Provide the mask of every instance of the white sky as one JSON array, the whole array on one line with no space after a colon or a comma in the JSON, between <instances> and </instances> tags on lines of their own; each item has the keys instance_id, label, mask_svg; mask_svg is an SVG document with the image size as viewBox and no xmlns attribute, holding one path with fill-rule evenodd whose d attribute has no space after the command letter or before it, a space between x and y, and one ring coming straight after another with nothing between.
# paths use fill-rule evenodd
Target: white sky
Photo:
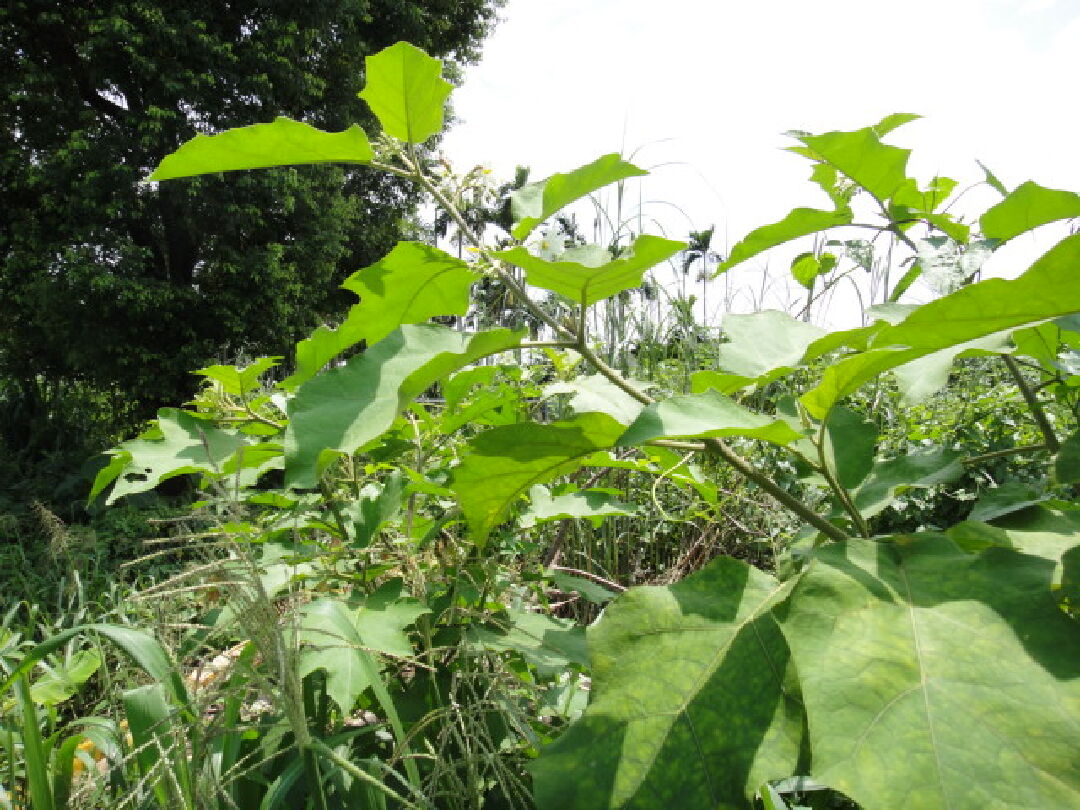
<instances>
[{"instance_id":1,"label":"white sky","mask_svg":"<svg viewBox=\"0 0 1080 810\"><path fill-rule=\"evenodd\" d=\"M673 239L716 222L718 251L723 253L751 228L778 220L795 205L828 206L826 197L807 180L810 163L781 149L795 142L780 134L789 128L818 132L869 126L891 112L914 112L926 117L892 133L887 142L914 149L909 172L924 181L941 172L966 184L983 177L974 159L982 160L1010 189L1029 178L1053 188L1080 190L1080 160L1076 159L1080 124L1080 0L662 0L510 0L499 14L503 19L483 48L483 62L466 72L464 87L453 94L458 122L444 141L444 151L462 171L479 162L509 179L516 164L531 165L533 180L574 168L609 152L631 153L642 168L656 168L643 184L643 197L671 203L648 208ZM774 272L785 270L791 255L773 259ZM973 196L976 212L995 198Z\"/></svg>"}]
</instances>

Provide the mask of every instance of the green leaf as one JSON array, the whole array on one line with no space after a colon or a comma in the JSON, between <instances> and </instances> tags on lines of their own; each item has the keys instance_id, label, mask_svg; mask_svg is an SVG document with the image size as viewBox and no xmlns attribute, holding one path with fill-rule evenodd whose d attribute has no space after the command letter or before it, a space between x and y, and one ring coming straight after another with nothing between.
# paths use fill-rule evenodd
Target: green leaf
<instances>
[{"instance_id":1,"label":"green leaf","mask_svg":"<svg viewBox=\"0 0 1080 810\"><path fill-rule=\"evenodd\" d=\"M1062 443L1054 459L1054 478L1059 485L1080 483L1080 431L1076 431Z\"/></svg>"},{"instance_id":2,"label":"green leaf","mask_svg":"<svg viewBox=\"0 0 1080 810\"><path fill-rule=\"evenodd\" d=\"M47 667L42 662L45 672L31 683L30 694L35 703L45 706L54 706L69 699L98 670L102 661L100 652L94 649L76 651L70 659L59 661Z\"/></svg>"},{"instance_id":3,"label":"green leaf","mask_svg":"<svg viewBox=\"0 0 1080 810\"><path fill-rule=\"evenodd\" d=\"M552 496L546 486L537 484L531 488L529 494L531 503L529 508L521 514L520 525L524 528L530 528L540 523L563 519L590 519L594 525L599 525L603 518L615 515L634 515L638 508L632 504L622 502L609 493L595 490L587 490Z\"/></svg>"},{"instance_id":4,"label":"green leaf","mask_svg":"<svg viewBox=\"0 0 1080 810\"><path fill-rule=\"evenodd\" d=\"M642 234L635 240L628 254L613 261L607 251L568 250L562 260L552 262L534 256L521 246L493 254L526 270L526 281L533 286L553 291L585 306L590 306L621 291L641 286L644 271L668 259L687 247L685 243Z\"/></svg>"},{"instance_id":5,"label":"green leaf","mask_svg":"<svg viewBox=\"0 0 1080 810\"><path fill-rule=\"evenodd\" d=\"M569 404L574 413L595 412L605 413L623 424L628 425L638 416L644 405L616 386L601 374L581 376L569 382L558 382L549 384L542 389L544 397L560 394L571 394ZM639 390L644 391L654 386L647 381L629 380Z\"/></svg>"},{"instance_id":6,"label":"green leaf","mask_svg":"<svg viewBox=\"0 0 1080 810\"><path fill-rule=\"evenodd\" d=\"M306 124L279 116L274 122L230 129L215 135L198 135L164 159L149 179L156 181L220 172L303 164L336 163L366 164L371 162L373 154L366 135L357 124L340 133L327 133Z\"/></svg>"},{"instance_id":7,"label":"green leaf","mask_svg":"<svg viewBox=\"0 0 1080 810\"><path fill-rule=\"evenodd\" d=\"M898 324L880 327L873 332L869 350L840 361L827 368L819 385L800 399L812 416L822 419L834 404L880 373L934 352L1008 330L1080 311L1080 284L1076 284L1076 268L1080 261L1080 233L1060 241L1015 280L990 279L964 287L951 294L917 308Z\"/></svg>"},{"instance_id":8,"label":"green leaf","mask_svg":"<svg viewBox=\"0 0 1080 810\"><path fill-rule=\"evenodd\" d=\"M466 263L436 248L416 242L400 242L383 259L351 276L342 286L357 294L362 300L351 308L345 321L336 330L323 326L296 345L297 371L282 384L284 388L293 389L314 376L334 357L363 340L370 346L381 340L400 325L422 323L438 315L464 315L468 310L471 286L479 277Z\"/></svg>"},{"instance_id":9,"label":"green leaf","mask_svg":"<svg viewBox=\"0 0 1080 810\"><path fill-rule=\"evenodd\" d=\"M258 389L259 378L268 370L278 365L281 356L260 357L244 368L233 365L212 365L193 372L221 384L221 388L226 394L245 397L250 393Z\"/></svg>"},{"instance_id":10,"label":"green leaf","mask_svg":"<svg viewBox=\"0 0 1080 810\"><path fill-rule=\"evenodd\" d=\"M759 439L783 446L802 437L784 421L751 412L720 393L710 390L699 394L677 396L648 405L618 439L617 446L636 446L656 438L693 438L731 436L740 436Z\"/></svg>"},{"instance_id":11,"label":"green leaf","mask_svg":"<svg viewBox=\"0 0 1080 810\"><path fill-rule=\"evenodd\" d=\"M615 598L616 593L590 580L557 570L545 572L554 585L564 591L578 592L587 601L594 604L603 605Z\"/></svg>"},{"instance_id":12,"label":"green leaf","mask_svg":"<svg viewBox=\"0 0 1080 810\"><path fill-rule=\"evenodd\" d=\"M784 608L777 611L799 675L809 723L814 778L846 794L866 810L921 810L925 808L984 810L988 807L1062 808L1080 805L1080 725L1080 630L1053 602L1048 589L1054 563L998 547L971 556L940 535L898 537L888 542L854 541L821 547Z\"/></svg>"},{"instance_id":13,"label":"green leaf","mask_svg":"<svg viewBox=\"0 0 1080 810\"><path fill-rule=\"evenodd\" d=\"M972 521L987 522L1022 510L1049 499L1049 495L1043 495L1031 485L1016 481L1007 481L999 486L985 491L978 499L967 518Z\"/></svg>"},{"instance_id":14,"label":"green leaf","mask_svg":"<svg viewBox=\"0 0 1080 810\"><path fill-rule=\"evenodd\" d=\"M555 174L543 181L526 185L511 195L513 216L516 223L511 233L515 239L522 240L539 224L567 205L607 185L630 177L646 175L648 173L623 160L618 154L609 154L571 172Z\"/></svg>"},{"instance_id":15,"label":"green leaf","mask_svg":"<svg viewBox=\"0 0 1080 810\"><path fill-rule=\"evenodd\" d=\"M608 606L601 620L587 631L593 678L592 700L583 717L575 723L530 766L539 810L594 810L598 808L750 808L753 795L762 783L794 773L802 736L802 715L786 646L768 609L786 590L771 577L738 560L723 557L674 586L633 588Z\"/></svg>"},{"instance_id":16,"label":"green leaf","mask_svg":"<svg viewBox=\"0 0 1080 810\"><path fill-rule=\"evenodd\" d=\"M902 403L908 405L919 402L945 387L951 370L955 361L958 357L980 356L1002 352L1007 349L1008 335L999 334L981 338L929 354L894 368L894 375L897 381Z\"/></svg>"},{"instance_id":17,"label":"green leaf","mask_svg":"<svg viewBox=\"0 0 1080 810\"><path fill-rule=\"evenodd\" d=\"M883 137L902 125L922 118L922 115L907 113L895 113L888 115L872 128L879 137Z\"/></svg>"},{"instance_id":18,"label":"green leaf","mask_svg":"<svg viewBox=\"0 0 1080 810\"><path fill-rule=\"evenodd\" d=\"M749 314L725 314L723 321L723 332L730 342L722 344L719 349L717 363L725 371L755 379L766 377L770 380L782 375L800 363L809 345L824 335L825 331L814 325L794 318L787 313L775 309Z\"/></svg>"},{"instance_id":19,"label":"green leaf","mask_svg":"<svg viewBox=\"0 0 1080 810\"><path fill-rule=\"evenodd\" d=\"M301 607L297 634L299 642L306 645L300 652L299 672L302 677L317 669L326 670L326 694L337 704L344 716L351 714L360 695L380 678L378 667L366 649L355 625L355 617L345 604L336 599L319 599Z\"/></svg>"},{"instance_id":20,"label":"green leaf","mask_svg":"<svg viewBox=\"0 0 1080 810\"><path fill-rule=\"evenodd\" d=\"M453 86L442 78L442 63L409 43L399 42L374 55L366 57L366 87L358 95L369 105L387 134L402 141L419 144L442 131L445 103Z\"/></svg>"},{"instance_id":21,"label":"green leaf","mask_svg":"<svg viewBox=\"0 0 1080 810\"><path fill-rule=\"evenodd\" d=\"M292 487L311 488L326 465L337 453L351 453L373 441L389 429L398 413L414 398L436 381L481 358L507 350L519 344L523 333L502 329L474 334L464 334L436 325L405 325L346 364L306 382L289 402L289 424L286 435L286 484Z\"/></svg>"},{"instance_id":22,"label":"green leaf","mask_svg":"<svg viewBox=\"0 0 1080 810\"><path fill-rule=\"evenodd\" d=\"M512 650L519 652L527 661L535 666L543 678L560 673L573 663L585 667L589 664L584 630L568 620L555 618L539 613L521 610L509 610L507 616L510 625L497 631L478 629L469 634L470 639L488 649L497 651Z\"/></svg>"},{"instance_id":23,"label":"green leaf","mask_svg":"<svg viewBox=\"0 0 1080 810\"><path fill-rule=\"evenodd\" d=\"M467 519L474 543L483 544L493 528L505 518L513 502L532 486L571 472L580 466L583 458L598 450L612 446L625 427L604 413L584 413L570 419L548 425L526 423L497 427L480 434L470 441L467 453L454 471L451 486Z\"/></svg>"},{"instance_id":24,"label":"green leaf","mask_svg":"<svg viewBox=\"0 0 1080 810\"><path fill-rule=\"evenodd\" d=\"M245 438L232 431L218 429L210 422L192 413L178 409L166 408L158 412L157 423L162 439L139 438L122 443L115 452L130 455L130 460L119 475L107 501L109 505L125 495L150 490L163 481L179 475L199 472L211 475L220 474L227 459L245 444Z\"/></svg>"},{"instance_id":25,"label":"green leaf","mask_svg":"<svg viewBox=\"0 0 1080 810\"><path fill-rule=\"evenodd\" d=\"M1004 197L1007 197L1009 192L997 177L980 161L976 160L976 162L984 172L984 181Z\"/></svg>"},{"instance_id":26,"label":"green leaf","mask_svg":"<svg viewBox=\"0 0 1080 810\"><path fill-rule=\"evenodd\" d=\"M180 806L191 807L190 783L187 778L186 756L179 746L174 730L174 721L164 688L156 683L130 689L123 693L122 700L140 773L150 784L160 807ZM161 772L166 769L173 773L173 778L164 777ZM177 796L173 784L180 788L182 795Z\"/></svg>"},{"instance_id":27,"label":"green leaf","mask_svg":"<svg viewBox=\"0 0 1080 810\"><path fill-rule=\"evenodd\" d=\"M870 193L881 202L888 200L906 181L906 166L911 150L903 149L882 143L874 126L851 132L831 132L820 135L805 136L800 139L820 157ZM890 128L885 120L880 126L885 125L886 131Z\"/></svg>"},{"instance_id":28,"label":"green leaf","mask_svg":"<svg viewBox=\"0 0 1080 810\"><path fill-rule=\"evenodd\" d=\"M717 275L766 250L789 241L834 227L851 224L853 216L849 208L843 207L833 211L828 211L806 208L794 208L784 219L779 222L757 228L735 245L727 259L718 266Z\"/></svg>"},{"instance_id":29,"label":"green leaf","mask_svg":"<svg viewBox=\"0 0 1080 810\"><path fill-rule=\"evenodd\" d=\"M832 254L823 254L820 258L812 252L806 252L798 256L793 260L790 268L793 279L808 290L812 290L817 277L828 274L836 265L836 257Z\"/></svg>"},{"instance_id":30,"label":"green leaf","mask_svg":"<svg viewBox=\"0 0 1080 810\"><path fill-rule=\"evenodd\" d=\"M979 220L984 235L989 238L1005 241L1045 224L1059 220L1080 217L1080 195L1069 191L1049 189L1030 181L1019 186L1004 199L986 211Z\"/></svg>"},{"instance_id":31,"label":"green leaf","mask_svg":"<svg viewBox=\"0 0 1080 810\"><path fill-rule=\"evenodd\" d=\"M953 481L962 476L964 468L960 462L961 453L948 449L936 449L923 452L910 454L876 462L867 478L854 494L854 503L864 518L873 517L895 502L896 496L908 488L924 488Z\"/></svg>"},{"instance_id":32,"label":"green leaf","mask_svg":"<svg viewBox=\"0 0 1080 810\"><path fill-rule=\"evenodd\" d=\"M874 457L878 436L877 426L854 411L842 406L833 408L825 424L825 457L839 484L846 489L854 489L868 476L874 464Z\"/></svg>"},{"instance_id":33,"label":"green leaf","mask_svg":"<svg viewBox=\"0 0 1080 810\"><path fill-rule=\"evenodd\" d=\"M702 393L711 389L725 395L730 395L750 386L757 382L755 378L734 374L730 374L706 370L695 372L691 375L691 392L695 394Z\"/></svg>"}]
</instances>

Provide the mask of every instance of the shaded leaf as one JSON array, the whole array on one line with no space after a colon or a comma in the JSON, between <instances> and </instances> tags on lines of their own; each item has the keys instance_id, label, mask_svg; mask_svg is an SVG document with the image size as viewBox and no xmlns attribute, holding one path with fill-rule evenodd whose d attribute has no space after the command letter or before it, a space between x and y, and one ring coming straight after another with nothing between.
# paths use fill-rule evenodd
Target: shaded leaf
<instances>
[{"instance_id":1,"label":"shaded leaf","mask_svg":"<svg viewBox=\"0 0 1080 810\"><path fill-rule=\"evenodd\" d=\"M494 527L504 520L515 500L531 487L576 470L584 458L598 450L612 446L625 427L603 413L585 413L563 421L547 425L528 423L500 426L480 434L469 442L467 453L454 471L451 486L467 519L473 541L482 544Z\"/></svg>"},{"instance_id":2,"label":"shaded leaf","mask_svg":"<svg viewBox=\"0 0 1080 810\"><path fill-rule=\"evenodd\" d=\"M854 489L866 478L874 465L874 454L878 437L878 430L876 425L850 409L840 406L832 409L825 424L824 445L825 457L839 484L846 489Z\"/></svg>"},{"instance_id":3,"label":"shaded leaf","mask_svg":"<svg viewBox=\"0 0 1080 810\"><path fill-rule=\"evenodd\" d=\"M565 619L559 619L538 613L521 610L510 610L507 614L509 626L496 631L479 628L470 633L470 639L490 650L513 650L518 652L537 669L542 676L550 676L563 671L572 663L583 667L588 665L588 659L584 629Z\"/></svg>"},{"instance_id":4,"label":"shaded leaf","mask_svg":"<svg viewBox=\"0 0 1080 810\"><path fill-rule=\"evenodd\" d=\"M511 233L515 239L524 239L536 226L567 205L609 184L631 177L644 175L648 173L625 161L617 154L609 154L571 172L555 174L543 181L526 185L511 195L513 216L516 223Z\"/></svg>"},{"instance_id":5,"label":"shaded leaf","mask_svg":"<svg viewBox=\"0 0 1080 810\"><path fill-rule=\"evenodd\" d=\"M783 421L749 411L729 398L713 390L698 394L677 396L648 405L618 439L617 446L635 446L657 438L684 438L738 436L760 439L781 445L797 440L802 436Z\"/></svg>"},{"instance_id":6,"label":"shaded leaf","mask_svg":"<svg viewBox=\"0 0 1080 810\"><path fill-rule=\"evenodd\" d=\"M306 488L314 486L322 469L337 453L351 453L376 439L390 427L398 413L415 397L437 380L483 357L507 350L519 343L523 333L503 329L473 334L464 334L436 325L404 325L361 355L350 359L347 363L305 383L289 403L290 422L286 434L286 481L289 486Z\"/></svg>"},{"instance_id":7,"label":"shaded leaf","mask_svg":"<svg viewBox=\"0 0 1080 810\"><path fill-rule=\"evenodd\" d=\"M198 135L165 158L148 179L158 181L211 173L291 165L330 163L366 164L372 160L373 154L366 135L357 124L340 133L327 133L306 124L279 116L274 122L236 128L214 135Z\"/></svg>"},{"instance_id":8,"label":"shaded leaf","mask_svg":"<svg viewBox=\"0 0 1080 810\"><path fill-rule=\"evenodd\" d=\"M802 712L789 670L789 654L768 608L786 592L774 579L738 560L723 557L674 586L633 588L608 606L602 619L587 631L593 678L593 696L586 713L531 765L537 805L542 810L594 810L598 808L750 808L753 795L761 783L792 774L795 770L802 734Z\"/></svg>"},{"instance_id":9,"label":"shaded leaf","mask_svg":"<svg viewBox=\"0 0 1080 810\"><path fill-rule=\"evenodd\" d=\"M607 251L568 250L560 261L548 261L534 256L521 246L494 253L497 257L523 268L526 272L526 280L530 285L559 293L584 306L590 306L621 291L641 286L644 271L668 259L686 247L685 243L642 234L637 238L626 255L614 260Z\"/></svg>"},{"instance_id":10,"label":"shaded leaf","mask_svg":"<svg viewBox=\"0 0 1080 810\"><path fill-rule=\"evenodd\" d=\"M1080 725L1080 629L1060 611L1048 592L1054 563L998 547L971 556L940 535L915 535L884 542L854 541L821 547L779 615L800 676L813 752L812 777L846 794L867 810L919 810L929 807L980 810L991 806L1036 808L1070 807L1080 803Z\"/></svg>"},{"instance_id":11,"label":"shaded leaf","mask_svg":"<svg viewBox=\"0 0 1080 810\"><path fill-rule=\"evenodd\" d=\"M987 522L1024 509L1048 499L1049 496L1041 494L1031 485L1016 481L1008 481L981 494L968 516L968 520Z\"/></svg>"},{"instance_id":12,"label":"shaded leaf","mask_svg":"<svg viewBox=\"0 0 1080 810\"><path fill-rule=\"evenodd\" d=\"M874 517L893 503L900 492L909 488L925 488L958 479L963 473L963 467L960 461L961 453L948 449L937 449L910 454L876 462L870 474L854 494L854 503L864 518Z\"/></svg>"},{"instance_id":13,"label":"shaded leaf","mask_svg":"<svg viewBox=\"0 0 1080 810\"><path fill-rule=\"evenodd\" d=\"M1076 431L1062 443L1054 461L1054 477L1058 484L1073 484L1080 483L1080 431Z\"/></svg>"},{"instance_id":14,"label":"shaded leaf","mask_svg":"<svg viewBox=\"0 0 1080 810\"><path fill-rule=\"evenodd\" d=\"M366 70L366 85L359 95L373 111L387 134L402 141L418 144L439 133L443 129L444 106L453 86L442 78L442 63L409 43L399 42L365 58Z\"/></svg>"}]
</instances>

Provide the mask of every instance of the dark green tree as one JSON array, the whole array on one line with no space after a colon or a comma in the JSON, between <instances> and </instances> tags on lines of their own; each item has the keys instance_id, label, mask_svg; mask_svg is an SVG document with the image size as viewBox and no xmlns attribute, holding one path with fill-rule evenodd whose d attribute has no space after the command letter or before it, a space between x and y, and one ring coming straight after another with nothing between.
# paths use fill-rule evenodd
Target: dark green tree
<instances>
[{"instance_id":1,"label":"dark green tree","mask_svg":"<svg viewBox=\"0 0 1080 810\"><path fill-rule=\"evenodd\" d=\"M378 128L357 93L364 84L364 56L402 39L461 65L474 60L501 0L304 0L8 0L0 9L0 414L0 434L9 454L87 434L92 417L123 431L161 405L185 400L196 384L189 371L217 358L283 353L296 339L346 305L337 286L348 273L381 257L397 237L416 200L400 183L367 170L318 167L247 173L158 185L141 182L160 159L193 135L287 116L333 131L359 120L370 133Z\"/></svg>"}]
</instances>

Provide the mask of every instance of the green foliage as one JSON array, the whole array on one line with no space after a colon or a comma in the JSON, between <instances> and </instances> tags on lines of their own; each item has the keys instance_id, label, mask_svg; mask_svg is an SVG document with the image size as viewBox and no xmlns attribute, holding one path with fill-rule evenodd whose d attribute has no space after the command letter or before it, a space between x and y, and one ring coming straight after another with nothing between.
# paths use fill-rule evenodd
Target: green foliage
<instances>
[{"instance_id":1,"label":"green foliage","mask_svg":"<svg viewBox=\"0 0 1080 810\"><path fill-rule=\"evenodd\" d=\"M517 193L516 243L492 252L476 232L471 263L409 242L349 284L362 298L347 326L304 343L301 378L261 388L254 379L277 360L202 370L209 384L189 411L165 410L150 433L119 447L97 483L119 498L178 473L198 473L213 523L209 584L228 584L223 606L195 617L188 645L229 633L240 652L220 738L205 733L195 694L160 644L140 630L101 624L66 630L33 649L0 682L2 695L49 653L84 630L115 641L161 684L127 691L126 712L137 747L117 767L136 777L146 804L280 806L628 808L784 806L791 796L872 810L1074 806L1080 799L1076 543L1075 462L1079 235L1063 238L1013 282L959 277L954 290L920 307L889 302L867 313L868 326L829 334L778 312L732 317L714 368L694 377L695 393L652 397L660 385L629 379L601 359L588 310L626 291L649 265L675 255L677 244L641 235L632 255L555 263L533 257L519 241L565 205L639 171L610 156ZM919 230L977 253L994 246L941 206L958 185L946 177L921 185L905 174L909 152L880 140L914 116L901 113L855 132L794 133L836 212L797 212L743 240L728 262L850 222L854 205L871 199L886 234L916 252ZM622 520L631 526L609 553L629 555L640 533L653 541L671 525L711 526L746 499L759 511L785 509L792 520L766 537L741 524L735 552L651 572L663 585L628 589L600 573L556 565L569 537ZM441 120L445 89L427 56L400 43L375 60L365 94L388 127L380 168L424 187L464 230L468 224L413 148ZM524 342L524 331L459 332L424 320L463 311L465 290L481 273L492 277L538 326L538 341ZM47 802L48 758L29 709L23 715L28 785ZM1048 203L1035 218L1014 201L994 214L999 235L1062 210ZM558 318L532 298L526 284L568 296L581 308L577 318ZM575 602L588 617L619 591L587 631L552 612ZM253 691L273 697L270 716L244 721ZM371 344L336 368L319 369L362 339ZM964 504L963 510L910 505L942 495ZM987 408L978 419L947 420L959 408ZM819 262L808 287L836 282ZM602 256L595 244L570 256ZM524 283L502 260L526 270Z\"/></svg>"},{"instance_id":2,"label":"green foliage","mask_svg":"<svg viewBox=\"0 0 1080 810\"><path fill-rule=\"evenodd\" d=\"M194 4L177 0L116 0L59 7L31 0L15 0L0 9L0 133L0 176L6 194L0 216L0 298L5 304L0 346L0 455L18 461L12 480L49 476L54 458L69 476L89 457L128 435L163 406L186 402L197 385L189 372L218 359L284 353L319 323L338 320L349 301L336 287L354 268L371 264L393 246L418 198L409 185L392 177L353 167L371 160L371 150L359 125L333 135L358 120L371 132L375 121L356 94L364 82L364 57L403 38L461 65L473 61L496 12L497 0L438 0L427 2L320 0L289 7L250 1ZM314 165L263 172L239 172L159 185L143 182L157 163L157 178L285 163ZM28 496L59 502L47 490ZM234 138L245 143L241 153L229 144ZM225 130L249 124L239 136ZM329 157L347 166L324 165Z\"/></svg>"}]
</instances>

